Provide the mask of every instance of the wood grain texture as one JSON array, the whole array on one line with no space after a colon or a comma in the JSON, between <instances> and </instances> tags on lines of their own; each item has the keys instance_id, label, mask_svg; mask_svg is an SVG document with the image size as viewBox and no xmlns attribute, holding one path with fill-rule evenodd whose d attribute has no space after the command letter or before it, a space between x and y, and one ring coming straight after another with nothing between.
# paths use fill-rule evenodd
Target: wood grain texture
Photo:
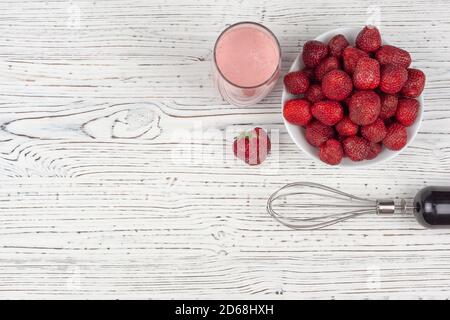
<instances>
[{"instance_id":1,"label":"wood grain texture","mask_svg":"<svg viewBox=\"0 0 450 320\"><path fill-rule=\"evenodd\" d=\"M446 298L450 298L450 232L424 230L410 217L389 217L365 216L325 230L298 233L282 227L265 213L265 202L270 193L283 184L301 180L325 183L366 197L411 197L424 185L450 185L450 62L449 7L447 1L369 1L337 0L332 2L312 0L296 1L191 1L171 0L29 1L8 0L0 2L0 208L0 298ZM243 109L225 104L213 88L210 69L212 48L216 37L226 25L245 19L265 23L279 38L283 52L283 71L287 70L305 41L334 27L361 26L367 21L378 20L385 38L413 53L414 65L427 72L424 119L418 137L402 154L390 162L365 169L349 170L332 168L316 163L296 148L283 127L280 111L281 83L261 104ZM260 125L280 136L271 159L259 168L246 167L228 155L233 131L242 125Z\"/></svg>"}]
</instances>

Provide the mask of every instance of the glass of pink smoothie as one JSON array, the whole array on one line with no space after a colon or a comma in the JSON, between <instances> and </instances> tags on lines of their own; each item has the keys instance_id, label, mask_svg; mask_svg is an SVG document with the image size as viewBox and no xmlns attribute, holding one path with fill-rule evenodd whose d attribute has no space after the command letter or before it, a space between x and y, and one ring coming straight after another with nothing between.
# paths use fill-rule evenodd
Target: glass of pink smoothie
<instances>
[{"instance_id":1,"label":"glass of pink smoothie","mask_svg":"<svg viewBox=\"0 0 450 320\"><path fill-rule=\"evenodd\" d=\"M251 22L240 22L229 27L223 31L217 40L214 49L213 74L215 85L218 89L222 97L231 104L238 106L247 106L255 104L264 98L274 87L279 77L281 64L281 51L279 43L274 34L267 28L257 23Z\"/></svg>"}]
</instances>

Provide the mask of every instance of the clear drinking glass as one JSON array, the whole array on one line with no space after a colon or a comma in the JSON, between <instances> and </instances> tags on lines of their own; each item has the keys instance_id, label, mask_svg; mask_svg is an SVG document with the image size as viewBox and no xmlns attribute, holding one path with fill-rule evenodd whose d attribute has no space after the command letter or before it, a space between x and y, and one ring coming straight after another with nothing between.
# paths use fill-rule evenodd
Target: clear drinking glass
<instances>
[{"instance_id":1,"label":"clear drinking glass","mask_svg":"<svg viewBox=\"0 0 450 320\"><path fill-rule=\"evenodd\" d=\"M223 98L231 104L238 106L247 106L256 104L266 96L274 87L279 77L281 65L281 51L279 43L274 34L268 29L262 25L254 22L241 22L232 25L223 31L216 41L214 48L213 71L213 77L215 85Z\"/></svg>"}]
</instances>

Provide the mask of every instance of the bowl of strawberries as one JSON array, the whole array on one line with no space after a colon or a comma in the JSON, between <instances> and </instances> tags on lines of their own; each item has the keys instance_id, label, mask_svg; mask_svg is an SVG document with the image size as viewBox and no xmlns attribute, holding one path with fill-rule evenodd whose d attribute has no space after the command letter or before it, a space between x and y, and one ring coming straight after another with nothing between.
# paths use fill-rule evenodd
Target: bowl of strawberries
<instances>
[{"instance_id":1,"label":"bowl of strawberries","mask_svg":"<svg viewBox=\"0 0 450 320\"><path fill-rule=\"evenodd\" d=\"M378 29L372 25L362 28L342 28L331 30L304 44L302 52L294 62L289 72L284 78L284 88L282 98L282 105L284 122L288 132L298 147L314 158L330 165L338 165L344 167L358 167L371 165L391 159L398 154L413 140L419 129L423 111L423 91L425 84L425 75L421 70L411 67L412 59L407 51L389 44L382 38Z\"/></svg>"}]
</instances>

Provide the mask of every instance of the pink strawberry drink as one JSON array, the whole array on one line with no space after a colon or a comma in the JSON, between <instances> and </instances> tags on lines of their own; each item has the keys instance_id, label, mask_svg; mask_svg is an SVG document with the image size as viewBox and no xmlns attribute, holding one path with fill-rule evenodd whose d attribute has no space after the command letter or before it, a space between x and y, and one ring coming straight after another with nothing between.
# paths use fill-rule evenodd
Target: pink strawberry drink
<instances>
[{"instance_id":1,"label":"pink strawberry drink","mask_svg":"<svg viewBox=\"0 0 450 320\"><path fill-rule=\"evenodd\" d=\"M279 76L281 56L280 46L275 36L268 29L261 25L250 22L242 22L231 26L224 31L219 37L216 43L214 51L214 58L213 73L215 84L224 99L230 103L239 106L245 106L255 104L265 97L273 88Z\"/></svg>"}]
</instances>

